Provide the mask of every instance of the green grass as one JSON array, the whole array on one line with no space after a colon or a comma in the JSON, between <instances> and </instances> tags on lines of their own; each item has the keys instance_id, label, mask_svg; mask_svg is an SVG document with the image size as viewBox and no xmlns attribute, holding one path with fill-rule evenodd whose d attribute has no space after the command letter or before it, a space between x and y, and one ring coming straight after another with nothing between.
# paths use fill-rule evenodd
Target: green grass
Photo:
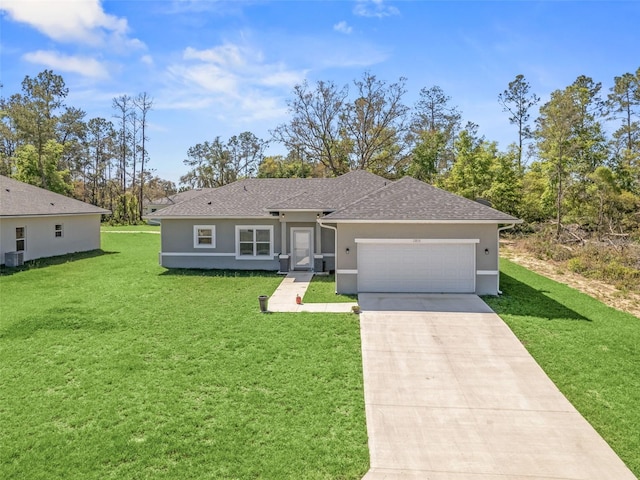
<instances>
[{"instance_id":1,"label":"green grass","mask_svg":"<svg viewBox=\"0 0 640 480\"><path fill-rule=\"evenodd\" d=\"M502 317L561 391L605 439L635 474L640 477L640 319L609 307L590 297L505 260L501 260L501 288L505 294L498 298L485 298L486 302Z\"/></svg>"},{"instance_id":2,"label":"green grass","mask_svg":"<svg viewBox=\"0 0 640 480\"><path fill-rule=\"evenodd\" d=\"M359 479L369 469L358 320L354 315L290 314L259 314L258 294L274 292L282 277L256 272L167 271L157 265L160 236L132 233L103 235L103 251L34 262L17 271L5 270L0 278L0 478L7 479Z\"/></svg>"},{"instance_id":3,"label":"green grass","mask_svg":"<svg viewBox=\"0 0 640 480\"><path fill-rule=\"evenodd\" d=\"M160 226L143 224L133 225L112 226L107 224L101 224L101 230L105 232L116 231L125 231L134 232L138 231L155 232L160 233Z\"/></svg>"},{"instance_id":4,"label":"green grass","mask_svg":"<svg viewBox=\"0 0 640 480\"><path fill-rule=\"evenodd\" d=\"M304 296L303 301L306 303L332 303L357 302L357 295L351 295L335 294L335 275L314 275Z\"/></svg>"}]
</instances>

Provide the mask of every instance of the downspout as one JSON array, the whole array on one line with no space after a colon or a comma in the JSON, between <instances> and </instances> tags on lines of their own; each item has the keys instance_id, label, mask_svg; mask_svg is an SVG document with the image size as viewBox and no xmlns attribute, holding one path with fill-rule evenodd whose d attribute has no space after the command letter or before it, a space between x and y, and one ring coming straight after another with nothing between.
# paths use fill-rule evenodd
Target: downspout
<instances>
[{"instance_id":1,"label":"downspout","mask_svg":"<svg viewBox=\"0 0 640 480\"><path fill-rule=\"evenodd\" d=\"M500 289L500 262L499 247L498 250L498 257L497 255L498 262L498 266L497 287L497 291L498 295L502 295L502 291ZM499 236L501 231L513 228L515 225L515 223L511 223L503 227L498 228L497 230L497 234L498 248L499 246Z\"/></svg>"},{"instance_id":2,"label":"downspout","mask_svg":"<svg viewBox=\"0 0 640 480\"><path fill-rule=\"evenodd\" d=\"M335 292L337 295L337 273L338 267L337 263L338 259L338 242L337 227L335 227L323 224L320 218L318 218L317 221L321 228L326 228L330 229L334 231L334 256L335 254L334 261L334 267L336 271L336 279Z\"/></svg>"}]
</instances>

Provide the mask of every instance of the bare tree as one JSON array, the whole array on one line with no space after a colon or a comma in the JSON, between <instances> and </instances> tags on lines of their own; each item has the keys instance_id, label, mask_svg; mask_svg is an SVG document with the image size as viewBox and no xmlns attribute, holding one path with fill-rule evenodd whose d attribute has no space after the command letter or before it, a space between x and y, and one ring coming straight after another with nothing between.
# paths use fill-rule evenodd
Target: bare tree
<instances>
[{"instance_id":1,"label":"bare tree","mask_svg":"<svg viewBox=\"0 0 640 480\"><path fill-rule=\"evenodd\" d=\"M339 175L348 171L348 147L342 137L340 118L348 92L348 86L339 88L332 82L319 81L312 90L306 82L295 86L293 92L294 98L287 103L292 117L289 123L280 125L271 132L273 139L285 145L290 151L295 151L299 156L321 162L333 175Z\"/></svg>"},{"instance_id":2,"label":"bare tree","mask_svg":"<svg viewBox=\"0 0 640 480\"><path fill-rule=\"evenodd\" d=\"M406 158L407 136L408 131L407 118L409 108L402 103L402 99L406 91L405 85L406 79L401 77L397 83L388 84L369 72L365 72L362 77L354 82L359 97L352 103L346 104L341 117L341 123L347 138L352 147L351 168L368 170L381 175L392 175L400 163Z\"/></svg>"},{"instance_id":3,"label":"bare tree","mask_svg":"<svg viewBox=\"0 0 640 480\"><path fill-rule=\"evenodd\" d=\"M139 199L140 216L142 217L143 211L143 196L145 173L145 166L148 154L146 148L146 141L148 140L146 132L147 126L147 114L152 109L153 103L153 99L145 92L141 93L135 98L134 103L140 112L141 132L141 157L140 176Z\"/></svg>"},{"instance_id":4,"label":"bare tree","mask_svg":"<svg viewBox=\"0 0 640 480\"><path fill-rule=\"evenodd\" d=\"M119 150L118 154L119 160L119 173L120 184L123 219L126 223L128 220L128 212L126 195L127 189L126 175L128 159L130 154L130 133L127 127L129 121L132 114L133 102L131 97L127 95L122 95L113 99L112 106L116 112L114 116L118 122L118 138Z\"/></svg>"},{"instance_id":5,"label":"bare tree","mask_svg":"<svg viewBox=\"0 0 640 480\"><path fill-rule=\"evenodd\" d=\"M528 123L530 118L529 109L536 105L540 100L538 96L530 92L530 85L525 79L523 75L519 73L513 81L509 83L508 88L502 93L498 95L498 101L503 107L503 111L510 114L509 120L511 124L516 125L518 129L518 141L517 145L518 151L518 165L522 170L522 153L524 140L531 138L533 134Z\"/></svg>"}]
</instances>

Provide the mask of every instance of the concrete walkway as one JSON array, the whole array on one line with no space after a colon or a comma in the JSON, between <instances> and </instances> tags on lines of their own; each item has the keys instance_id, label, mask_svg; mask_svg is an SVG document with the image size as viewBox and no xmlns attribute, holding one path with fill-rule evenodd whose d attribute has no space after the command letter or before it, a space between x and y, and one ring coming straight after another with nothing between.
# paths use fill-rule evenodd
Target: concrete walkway
<instances>
[{"instance_id":1,"label":"concrete walkway","mask_svg":"<svg viewBox=\"0 0 640 480\"><path fill-rule=\"evenodd\" d=\"M302 299L306 291L313 276L313 272L294 271L296 272L289 272L268 301L268 311L273 312L315 312L338 313L350 313L352 309L358 303L324 303L296 304L296 296L299 295Z\"/></svg>"},{"instance_id":2,"label":"concrete walkway","mask_svg":"<svg viewBox=\"0 0 640 480\"><path fill-rule=\"evenodd\" d=\"M363 480L423 479L432 480L631 480L636 478L600 436L563 396L501 319L476 295L437 295L359 294L362 346L366 415L371 461L371 468Z\"/></svg>"}]
</instances>

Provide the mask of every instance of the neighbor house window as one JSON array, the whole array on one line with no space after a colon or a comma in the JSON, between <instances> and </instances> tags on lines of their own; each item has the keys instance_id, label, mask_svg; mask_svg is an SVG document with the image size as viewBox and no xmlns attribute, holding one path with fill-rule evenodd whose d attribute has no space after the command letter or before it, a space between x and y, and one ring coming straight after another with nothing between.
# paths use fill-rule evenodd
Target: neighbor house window
<instances>
[{"instance_id":1,"label":"neighbor house window","mask_svg":"<svg viewBox=\"0 0 640 480\"><path fill-rule=\"evenodd\" d=\"M61 224L56 224L54 230L54 236L57 238L62 238L63 236L63 225Z\"/></svg>"},{"instance_id":2,"label":"neighbor house window","mask_svg":"<svg viewBox=\"0 0 640 480\"><path fill-rule=\"evenodd\" d=\"M236 241L238 256L246 258L251 257L273 257L273 226L236 226Z\"/></svg>"},{"instance_id":3,"label":"neighbor house window","mask_svg":"<svg viewBox=\"0 0 640 480\"><path fill-rule=\"evenodd\" d=\"M215 226L211 225L194 225L194 248L215 248L216 244L215 231Z\"/></svg>"},{"instance_id":4,"label":"neighbor house window","mask_svg":"<svg viewBox=\"0 0 640 480\"><path fill-rule=\"evenodd\" d=\"M25 249L26 243L26 237L25 233L26 233L25 227L16 227L16 251L24 251Z\"/></svg>"}]
</instances>

